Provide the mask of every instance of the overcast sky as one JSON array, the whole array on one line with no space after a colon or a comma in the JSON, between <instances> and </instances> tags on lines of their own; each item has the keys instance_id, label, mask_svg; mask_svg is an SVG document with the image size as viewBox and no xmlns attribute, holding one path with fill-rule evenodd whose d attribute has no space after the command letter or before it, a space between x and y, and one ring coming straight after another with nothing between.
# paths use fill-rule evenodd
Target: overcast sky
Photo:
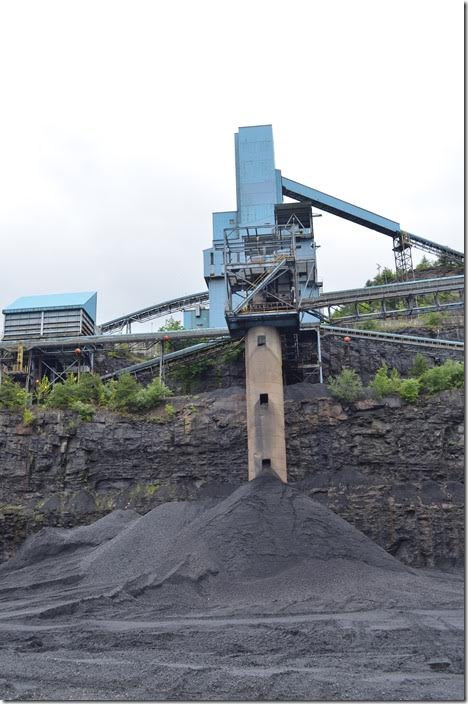
<instances>
[{"instance_id":1,"label":"overcast sky","mask_svg":"<svg viewBox=\"0 0 468 704\"><path fill-rule=\"evenodd\" d=\"M276 164L284 175L400 222L401 228L462 250L463 244L463 0L332 0L169 0L33 0L11 0L0 4L0 307L23 295L69 291L98 290L98 322L174 297L203 289L202 249L211 245L211 211L235 209L234 133L240 125L273 124ZM319 252L318 269L325 291L362 285L376 273L376 264L393 266L391 239L325 213L315 223Z\"/></svg>"}]
</instances>

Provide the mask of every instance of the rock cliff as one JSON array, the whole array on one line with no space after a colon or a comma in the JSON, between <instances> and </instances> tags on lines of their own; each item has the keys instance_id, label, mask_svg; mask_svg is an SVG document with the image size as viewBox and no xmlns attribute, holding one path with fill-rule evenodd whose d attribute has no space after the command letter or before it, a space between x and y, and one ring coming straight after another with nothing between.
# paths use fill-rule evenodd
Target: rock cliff
<instances>
[{"instance_id":1,"label":"rock cliff","mask_svg":"<svg viewBox=\"0 0 468 704\"><path fill-rule=\"evenodd\" d=\"M71 412L39 411L34 425L24 426L19 415L0 410L0 558L11 556L25 537L43 526L72 526L89 523L116 508L132 508L142 513L164 501L226 494L247 478L247 460L244 390L240 387L203 393L197 396L173 398L150 416L140 418L99 411L91 422L84 422ZM464 519L463 392L451 390L407 406L398 399L388 399L385 403L367 399L347 407L331 398L323 385L299 384L287 387L285 405L289 480L337 513L400 559L413 566L451 565L462 560Z\"/></svg>"}]
</instances>

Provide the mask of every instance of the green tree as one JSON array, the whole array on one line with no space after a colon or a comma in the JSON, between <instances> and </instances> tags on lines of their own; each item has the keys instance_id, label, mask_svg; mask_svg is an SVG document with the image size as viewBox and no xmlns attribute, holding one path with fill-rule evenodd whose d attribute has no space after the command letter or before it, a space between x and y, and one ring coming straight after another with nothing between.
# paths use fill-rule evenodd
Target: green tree
<instances>
[{"instance_id":1,"label":"green tree","mask_svg":"<svg viewBox=\"0 0 468 704\"><path fill-rule=\"evenodd\" d=\"M46 401L52 390L52 385L49 379L45 376L43 376L42 379L36 382L34 392L36 400L38 404L44 404Z\"/></svg>"},{"instance_id":2,"label":"green tree","mask_svg":"<svg viewBox=\"0 0 468 704\"><path fill-rule=\"evenodd\" d=\"M30 394L23 388L19 384L4 376L0 385L0 409L16 410L24 408L30 404L31 398Z\"/></svg>"},{"instance_id":3,"label":"green tree","mask_svg":"<svg viewBox=\"0 0 468 704\"><path fill-rule=\"evenodd\" d=\"M164 324L158 330L159 332L172 331L176 331L183 330L184 328L181 322L171 316L166 319Z\"/></svg>"},{"instance_id":4,"label":"green tree","mask_svg":"<svg viewBox=\"0 0 468 704\"><path fill-rule=\"evenodd\" d=\"M69 375L64 381L55 383L48 396L46 402L46 406L50 408L69 409L72 403L78 399L78 381L76 375Z\"/></svg>"},{"instance_id":5,"label":"green tree","mask_svg":"<svg viewBox=\"0 0 468 704\"><path fill-rule=\"evenodd\" d=\"M177 320L170 316L165 322L158 330L160 332L175 332L180 331L185 329L181 322ZM180 349L182 349L192 344L192 341L185 339L183 340L175 340L177 341L168 340L164 341L164 352L166 353Z\"/></svg>"},{"instance_id":6,"label":"green tree","mask_svg":"<svg viewBox=\"0 0 468 704\"><path fill-rule=\"evenodd\" d=\"M363 386L360 378L354 369L344 368L338 376L331 378L328 383L328 387L332 395L338 398L349 402L353 402L362 397L363 391Z\"/></svg>"},{"instance_id":7,"label":"green tree","mask_svg":"<svg viewBox=\"0 0 468 704\"><path fill-rule=\"evenodd\" d=\"M134 376L133 376L127 372L118 377L117 381L112 384L112 395L109 401L109 405L116 410L134 410L138 393L142 388Z\"/></svg>"},{"instance_id":8,"label":"green tree","mask_svg":"<svg viewBox=\"0 0 468 704\"><path fill-rule=\"evenodd\" d=\"M424 255L419 263L415 268L417 269L415 270L423 270L432 268L436 266L436 262L430 260Z\"/></svg>"},{"instance_id":9,"label":"green tree","mask_svg":"<svg viewBox=\"0 0 468 704\"><path fill-rule=\"evenodd\" d=\"M428 359L419 352L415 356L413 363L410 370L410 376L414 378L419 378L423 373L429 369L429 363Z\"/></svg>"},{"instance_id":10,"label":"green tree","mask_svg":"<svg viewBox=\"0 0 468 704\"><path fill-rule=\"evenodd\" d=\"M391 394L399 393L401 382L400 376L397 370L393 369L389 373L389 368L385 362L377 371L373 379L370 384L370 386L378 397L382 398Z\"/></svg>"},{"instance_id":11,"label":"green tree","mask_svg":"<svg viewBox=\"0 0 468 704\"><path fill-rule=\"evenodd\" d=\"M388 284L396 281L397 279L396 273L388 267L384 267L374 278L366 282L366 286L371 286Z\"/></svg>"},{"instance_id":12,"label":"green tree","mask_svg":"<svg viewBox=\"0 0 468 704\"><path fill-rule=\"evenodd\" d=\"M435 328L440 326L443 322L446 317L443 312L437 311L432 311L428 313L421 316L427 326Z\"/></svg>"},{"instance_id":13,"label":"green tree","mask_svg":"<svg viewBox=\"0 0 468 704\"><path fill-rule=\"evenodd\" d=\"M418 399L420 391L420 384L419 380L414 378L408 379L402 379L400 383L398 392L403 399L409 402L413 403Z\"/></svg>"},{"instance_id":14,"label":"green tree","mask_svg":"<svg viewBox=\"0 0 468 704\"><path fill-rule=\"evenodd\" d=\"M420 379L421 384L423 389L430 393L434 393L453 388L464 388L464 363L459 361L447 360L442 365L433 367L424 372Z\"/></svg>"},{"instance_id":15,"label":"green tree","mask_svg":"<svg viewBox=\"0 0 468 704\"><path fill-rule=\"evenodd\" d=\"M145 389L130 373L123 373L111 386L111 393L107 395L109 407L119 411L139 412L149 410L155 407L164 399L172 395L171 390L156 377Z\"/></svg>"}]
</instances>

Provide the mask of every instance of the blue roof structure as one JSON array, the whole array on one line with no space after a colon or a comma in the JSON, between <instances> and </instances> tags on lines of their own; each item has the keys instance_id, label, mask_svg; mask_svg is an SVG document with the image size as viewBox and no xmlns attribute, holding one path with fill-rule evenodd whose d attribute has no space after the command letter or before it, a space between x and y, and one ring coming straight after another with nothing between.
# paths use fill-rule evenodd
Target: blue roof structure
<instances>
[{"instance_id":1,"label":"blue roof structure","mask_svg":"<svg viewBox=\"0 0 468 704\"><path fill-rule=\"evenodd\" d=\"M74 293L53 294L30 296L24 296L17 299L12 303L5 307L2 312L6 314L14 312L24 312L36 310L65 309L75 309L84 308L94 323L96 319L97 292L78 292Z\"/></svg>"}]
</instances>

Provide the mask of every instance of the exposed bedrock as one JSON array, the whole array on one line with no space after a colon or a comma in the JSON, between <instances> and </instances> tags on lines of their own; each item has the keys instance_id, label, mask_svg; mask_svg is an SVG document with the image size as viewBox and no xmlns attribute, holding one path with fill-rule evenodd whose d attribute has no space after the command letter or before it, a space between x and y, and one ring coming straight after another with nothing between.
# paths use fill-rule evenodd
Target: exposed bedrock
<instances>
[{"instance_id":1,"label":"exposed bedrock","mask_svg":"<svg viewBox=\"0 0 468 704\"><path fill-rule=\"evenodd\" d=\"M346 349L342 337L323 333L321 342L322 348L323 373L325 380L340 373L344 366L351 366L360 376L363 383L368 384L382 363L386 362L389 367L395 368L404 376L408 375L417 353L421 353L433 365L449 359L463 360L463 350L450 350L426 348L358 338L351 335L351 342ZM165 381L177 393L197 393L235 386L245 386L245 363L243 351L236 359L217 361L215 365L194 365L194 374L184 378L183 370L190 366L190 362L168 368ZM409 327L397 330L397 333L434 338L438 337L446 339L464 340L463 318L454 317L452 321L444 324L439 330L433 327ZM112 357L100 353L96 355L95 366L96 371L101 374L115 371L137 361L122 352L122 357L117 350ZM139 380L146 384L150 382L158 372L153 371L140 373Z\"/></svg>"},{"instance_id":2,"label":"exposed bedrock","mask_svg":"<svg viewBox=\"0 0 468 704\"><path fill-rule=\"evenodd\" d=\"M70 527L89 523L117 508L130 508L142 513L164 501L226 495L247 478L247 453L244 391L240 387L170 400L176 412L166 412L164 404L148 419L98 412L91 422L82 422L73 412L40 411L35 426L24 426L18 414L0 411L0 552L2 559L12 555L25 537L45 525ZM402 561L413 566L451 565L463 559L464 401L462 391L447 391L409 406L396 399L381 403L368 399L348 407L329 397L325 386L300 384L286 388L285 414L289 481L340 515Z\"/></svg>"}]
</instances>

